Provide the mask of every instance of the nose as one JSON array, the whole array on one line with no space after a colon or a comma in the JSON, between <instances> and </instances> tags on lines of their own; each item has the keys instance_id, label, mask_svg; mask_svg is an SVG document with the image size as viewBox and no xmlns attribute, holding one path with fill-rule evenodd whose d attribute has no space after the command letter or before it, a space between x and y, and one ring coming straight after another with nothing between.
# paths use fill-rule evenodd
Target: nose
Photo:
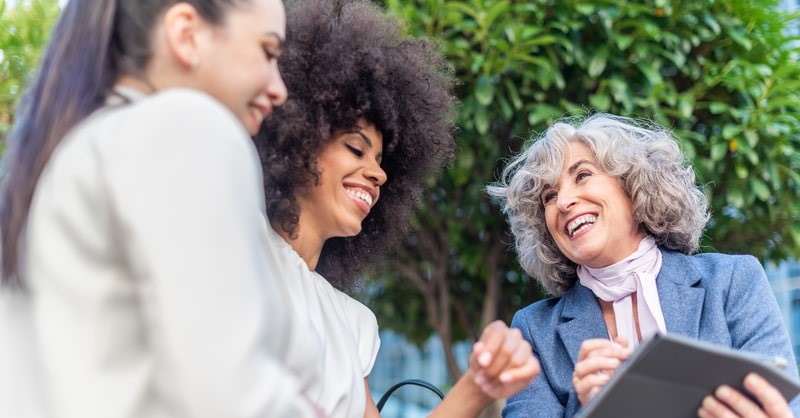
<instances>
[{"instance_id":1,"label":"nose","mask_svg":"<svg viewBox=\"0 0 800 418\"><path fill-rule=\"evenodd\" d=\"M374 163L368 164L364 171L364 176L376 186L379 187L383 185L387 180L388 176L376 160Z\"/></svg>"},{"instance_id":2,"label":"nose","mask_svg":"<svg viewBox=\"0 0 800 418\"><path fill-rule=\"evenodd\" d=\"M577 199L571 188L567 187L566 188L562 187L557 194L556 201L556 205L559 210L563 212L566 212L572 208L577 203Z\"/></svg>"},{"instance_id":3,"label":"nose","mask_svg":"<svg viewBox=\"0 0 800 418\"><path fill-rule=\"evenodd\" d=\"M269 76L266 93L273 106L280 106L287 100L288 92L285 84L283 80L279 69L277 63L274 63L274 69Z\"/></svg>"}]
</instances>

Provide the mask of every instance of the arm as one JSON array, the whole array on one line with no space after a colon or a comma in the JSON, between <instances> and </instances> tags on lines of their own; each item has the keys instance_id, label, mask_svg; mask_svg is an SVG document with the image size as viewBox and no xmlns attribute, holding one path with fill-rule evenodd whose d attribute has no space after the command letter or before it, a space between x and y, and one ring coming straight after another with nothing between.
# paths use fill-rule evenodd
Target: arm
<instances>
[{"instance_id":1,"label":"arm","mask_svg":"<svg viewBox=\"0 0 800 418\"><path fill-rule=\"evenodd\" d=\"M528 385L540 372L539 363L533 355L530 344L522 338L519 329L509 328L501 321L494 321L485 328L479 341L475 343L469 361L470 368L457 382L445 398L429 416L430 418L449 417L476 417L493 401L513 395Z\"/></svg>"},{"instance_id":2,"label":"arm","mask_svg":"<svg viewBox=\"0 0 800 418\"><path fill-rule=\"evenodd\" d=\"M764 271L762 267L755 258L748 256L736 256L737 264L732 268L730 289L725 304L725 315L732 341L732 348L739 349L768 356L779 356L785 358L790 365L787 371L797 380L797 368L787 331L783 325L778 307ZM727 386L720 387L713 396L707 396L700 410L701 417L781 417L792 416L787 401L768 383L755 374L746 378L744 382L745 388L762 404L763 408L741 393ZM792 402L792 408L797 414L800 401Z\"/></svg>"},{"instance_id":3,"label":"arm","mask_svg":"<svg viewBox=\"0 0 800 418\"><path fill-rule=\"evenodd\" d=\"M364 418L380 418L380 414L378 410L375 402L371 395L371 393L368 382L368 378L364 378L364 382L366 394L366 408Z\"/></svg>"},{"instance_id":4,"label":"arm","mask_svg":"<svg viewBox=\"0 0 800 418\"><path fill-rule=\"evenodd\" d=\"M551 379L559 379L559 373L573 373L570 366L568 371L562 369L560 362L554 360L554 355L559 349L554 337L555 329L540 315L531 313L530 309L525 309L515 314L511 326L520 329L523 338L533 346L534 356L541 350L543 354L538 356L542 372L533 382L516 394L509 397L503 412L503 418L530 418L534 417L549 418L565 416L568 406L568 400L566 396L561 397ZM535 336L548 336L539 341ZM531 330L537 330L541 332L537 334Z\"/></svg>"},{"instance_id":5,"label":"arm","mask_svg":"<svg viewBox=\"0 0 800 418\"><path fill-rule=\"evenodd\" d=\"M282 304L273 267L268 262L261 235L263 224L260 177L252 145L237 122L219 105L203 95L182 92L161 94L159 106L151 104L131 124L146 124L147 130L120 127L121 137L128 129L137 131L139 138L128 138L130 144L109 182L109 192L115 195L126 255L135 280L141 281L145 334L152 348L155 391L170 408L170 415L185 417L215 416L236 417L310 417L316 415L301 395L297 380L280 362L280 346L291 331L289 312Z\"/></svg>"}]
</instances>

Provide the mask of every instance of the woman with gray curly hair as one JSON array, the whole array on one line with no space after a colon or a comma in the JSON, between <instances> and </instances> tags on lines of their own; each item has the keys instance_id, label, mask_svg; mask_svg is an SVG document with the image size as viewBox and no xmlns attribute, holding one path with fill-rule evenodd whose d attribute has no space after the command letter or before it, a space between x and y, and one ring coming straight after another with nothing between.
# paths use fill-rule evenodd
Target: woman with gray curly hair
<instances>
[{"instance_id":1,"label":"woman with gray curly hair","mask_svg":"<svg viewBox=\"0 0 800 418\"><path fill-rule=\"evenodd\" d=\"M709 213L705 196L695 182L694 168L687 164L671 132L654 124L606 114L595 114L582 120L557 122L508 164L499 182L488 187L489 194L499 199L508 217L522 268L555 297L536 302L516 313L511 326L519 328L538 354L543 374L526 389L509 399L503 414L506 418L572 416L597 393L643 338L658 332L668 332L767 356L780 356L795 364L791 345L764 271L756 259L746 255L696 254ZM757 375L745 378L745 386L762 405L727 387L706 398L698 413L702 417L727 416L792 416L785 399ZM797 379L796 367L787 371Z\"/></svg>"}]
</instances>

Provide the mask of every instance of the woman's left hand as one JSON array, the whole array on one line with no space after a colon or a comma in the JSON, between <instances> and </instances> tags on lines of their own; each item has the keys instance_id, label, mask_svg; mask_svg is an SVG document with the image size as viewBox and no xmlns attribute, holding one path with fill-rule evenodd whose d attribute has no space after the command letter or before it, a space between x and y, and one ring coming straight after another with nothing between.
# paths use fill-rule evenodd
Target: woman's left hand
<instances>
[{"instance_id":1,"label":"woman's left hand","mask_svg":"<svg viewBox=\"0 0 800 418\"><path fill-rule=\"evenodd\" d=\"M484 330L479 341L474 344L472 353L469 359L470 368L469 372L473 374L473 380L485 394L495 399L505 398L514 394L526 387L540 372L540 364L533 354L532 347L522 336L520 331L515 328L510 328L503 322L498 320L489 324Z\"/></svg>"},{"instance_id":2,"label":"woman's left hand","mask_svg":"<svg viewBox=\"0 0 800 418\"><path fill-rule=\"evenodd\" d=\"M744 388L757 399L758 403L754 402L742 393L726 385L721 386L711 395L705 397L698 412L698 416L702 418L733 418L737 417L748 418L793 418L792 413L785 398L775 388L759 375L752 373L744 378Z\"/></svg>"}]
</instances>

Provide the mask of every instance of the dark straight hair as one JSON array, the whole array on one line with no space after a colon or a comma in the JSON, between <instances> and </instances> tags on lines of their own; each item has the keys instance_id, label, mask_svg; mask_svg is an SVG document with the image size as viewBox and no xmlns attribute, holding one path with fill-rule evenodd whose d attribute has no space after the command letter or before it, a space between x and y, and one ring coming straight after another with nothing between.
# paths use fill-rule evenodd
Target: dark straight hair
<instances>
[{"instance_id":1,"label":"dark straight hair","mask_svg":"<svg viewBox=\"0 0 800 418\"><path fill-rule=\"evenodd\" d=\"M181 2L192 4L203 18L215 24L222 21L223 4L232 4L238 0L70 0L65 6L53 31L36 75L17 109L14 127L8 137L8 148L4 159L8 170L0 195L0 285L24 285L18 274L19 241L25 226L37 182L53 151L69 131L102 105L107 94L121 74L141 76L151 57L150 35L155 21L169 6Z\"/></svg>"}]
</instances>

